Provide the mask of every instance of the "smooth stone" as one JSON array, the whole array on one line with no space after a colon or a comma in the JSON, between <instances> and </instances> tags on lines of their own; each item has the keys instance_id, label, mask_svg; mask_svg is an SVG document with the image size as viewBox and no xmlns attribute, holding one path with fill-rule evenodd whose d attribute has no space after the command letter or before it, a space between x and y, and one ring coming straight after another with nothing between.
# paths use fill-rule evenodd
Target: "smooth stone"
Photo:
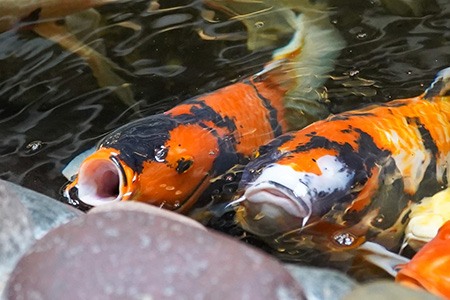
<instances>
[{"instance_id":1,"label":"smooth stone","mask_svg":"<svg viewBox=\"0 0 450 300\"><path fill-rule=\"evenodd\" d=\"M427 292L423 290L413 289L403 286L392 281L383 280L380 280L361 285L356 288L342 299L347 300L383 300L387 299L404 300L436 300L440 298Z\"/></svg>"},{"instance_id":2,"label":"smooth stone","mask_svg":"<svg viewBox=\"0 0 450 300\"><path fill-rule=\"evenodd\" d=\"M126 210L130 211L143 212L167 218L176 221L183 223L188 226L192 226L201 229L206 230L206 228L200 223L192 219L180 214L176 213L151 205L140 202L134 201L122 201L120 202L108 203L108 204L97 206L89 210L88 214L94 213L114 211L117 210Z\"/></svg>"},{"instance_id":3,"label":"smooth stone","mask_svg":"<svg viewBox=\"0 0 450 300\"><path fill-rule=\"evenodd\" d=\"M2 180L0 180L0 187L2 187L9 193L14 193L18 199L26 208L28 212L35 239L39 239L45 235L51 229L66 223L72 219L85 214L80 211L70 206L44 195L20 186L13 183Z\"/></svg>"},{"instance_id":4,"label":"smooth stone","mask_svg":"<svg viewBox=\"0 0 450 300\"><path fill-rule=\"evenodd\" d=\"M291 264L284 264L285 267L290 273L303 287L305 291L305 294L308 300L330 300L341 299L353 289L357 286L357 282L343 273L336 270Z\"/></svg>"},{"instance_id":5,"label":"smooth stone","mask_svg":"<svg viewBox=\"0 0 450 300\"><path fill-rule=\"evenodd\" d=\"M27 210L19 200L18 196L5 184L0 184L0 294L3 289L8 278L9 273L12 271L17 262L34 241L33 233Z\"/></svg>"},{"instance_id":6,"label":"smooth stone","mask_svg":"<svg viewBox=\"0 0 450 300\"><path fill-rule=\"evenodd\" d=\"M125 210L115 210L88 214L51 231L33 245L28 254L21 259L12 273L4 294L6 299L212 299L305 299L302 288L298 284L278 261L257 249L252 248L229 237L216 233L189 226L158 214Z\"/></svg>"}]
</instances>

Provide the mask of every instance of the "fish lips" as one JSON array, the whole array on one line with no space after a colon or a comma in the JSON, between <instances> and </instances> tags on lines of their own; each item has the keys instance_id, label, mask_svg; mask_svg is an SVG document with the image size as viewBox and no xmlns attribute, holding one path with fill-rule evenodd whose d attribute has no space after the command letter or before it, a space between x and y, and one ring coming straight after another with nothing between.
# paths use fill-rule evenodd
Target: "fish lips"
<instances>
[{"instance_id":1,"label":"fish lips","mask_svg":"<svg viewBox=\"0 0 450 300\"><path fill-rule=\"evenodd\" d=\"M244 193L244 197L249 203L254 204L259 203L277 207L281 209L286 213L294 216L298 218L309 218L312 212L312 206L311 202L302 198L295 194L293 190L278 182L269 180L261 182L249 187Z\"/></svg>"},{"instance_id":2,"label":"fish lips","mask_svg":"<svg viewBox=\"0 0 450 300\"><path fill-rule=\"evenodd\" d=\"M112 202L116 202L122 200L124 196L124 192L123 188L126 184L127 180L123 167L117 157L111 155L107 157L89 160L83 163L78 174L76 187L78 191L78 196L79 200L89 205L96 206Z\"/></svg>"}]
</instances>

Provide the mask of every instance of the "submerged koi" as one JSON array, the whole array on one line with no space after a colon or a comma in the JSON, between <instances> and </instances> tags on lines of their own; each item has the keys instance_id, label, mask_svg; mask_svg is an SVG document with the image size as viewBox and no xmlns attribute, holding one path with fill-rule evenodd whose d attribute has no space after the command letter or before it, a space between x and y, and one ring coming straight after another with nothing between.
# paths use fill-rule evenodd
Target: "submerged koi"
<instances>
[{"instance_id":1,"label":"submerged koi","mask_svg":"<svg viewBox=\"0 0 450 300\"><path fill-rule=\"evenodd\" d=\"M100 6L111 3L118 2L124 0L2 0L0 3L0 32L8 30L22 22L38 22L47 21L51 19L60 19L68 15L83 11L84 10Z\"/></svg>"},{"instance_id":2,"label":"submerged koi","mask_svg":"<svg viewBox=\"0 0 450 300\"><path fill-rule=\"evenodd\" d=\"M412 205L408 224L405 230L405 238L402 247L409 246L416 251L419 251L422 247L436 236L439 229L445 222L450 220L450 187L437 193L431 197L427 197L421 200L419 203Z\"/></svg>"},{"instance_id":3,"label":"submerged koi","mask_svg":"<svg viewBox=\"0 0 450 300\"><path fill-rule=\"evenodd\" d=\"M308 22L307 16L301 15L298 18L299 29L289 44L274 53L272 63L268 64L264 70L244 80L213 92L193 98L164 113L137 120L117 129L101 140L95 153L84 160L75 179L65 190L65 195L93 206L116 201L136 200L184 213L199 204L199 200L211 183L211 179L224 173L233 166L246 160L258 146L287 131L284 104L284 96L295 87L304 70L298 68L299 61L308 56L304 51L304 35L312 30L321 30L310 23L307 31L304 22ZM330 52L338 49L325 45ZM330 36L337 33L329 31ZM321 39L317 45L324 44Z\"/></svg>"},{"instance_id":4,"label":"submerged koi","mask_svg":"<svg viewBox=\"0 0 450 300\"><path fill-rule=\"evenodd\" d=\"M402 266L396 277L396 281L407 286L423 288L430 292L446 299L450 299L450 275L449 271L450 265L450 221L447 221L439 230L437 236L423 247L412 259L410 262Z\"/></svg>"},{"instance_id":5,"label":"submerged koi","mask_svg":"<svg viewBox=\"0 0 450 300\"><path fill-rule=\"evenodd\" d=\"M336 253L357 248L367 241L378 243L391 251L398 251L407 221L410 205L445 188L450 174L450 98L447 94L450 83L450 67L440 72L435 81L421 96L393 101L373 107L338 114L312 124L302 130L282 135L261 148L255 159L246 166L241 183L241 189L245 191L242 197L234 202L239 204L236 218L243 228L259 236L273 246L287 251L310 248Z\"/></svg>"},{"instance_id":6,"label":"submerged koi","mask_svg":"<svg viewBox=\"0 0 450 300\"><path fill-rule=\"evenodd\" d=\"M135 104L134 96L128 83L121 78L115 71L122 69L106 57L78 39L73 31L67 25L75 20L77 16L91 17L95 19L99 15L92 9L107 4L124 2L124 0L0 0L0 32L6 31L16 27L19 28L25 27L45 38L53 41L68 51L75 53L87 61L92 70L93 74L101 87L113 87L118 98L126 104L131 105ZM66 22L57 22L62 20Z\"/></svg>"}]
</instances>

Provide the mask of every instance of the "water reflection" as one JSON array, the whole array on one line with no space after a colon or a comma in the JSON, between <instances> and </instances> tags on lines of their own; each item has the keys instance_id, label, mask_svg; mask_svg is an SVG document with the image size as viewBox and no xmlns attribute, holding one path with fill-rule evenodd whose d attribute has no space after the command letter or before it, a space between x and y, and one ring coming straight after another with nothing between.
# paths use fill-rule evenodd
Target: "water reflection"
<instances>
[{"instance_id":1,"label":"water reflection","mask_svg":"<svg viewBox=\"0 0 450 300\"><path fill-rule=\"evenodd\" d=\"M0 177L23 185L53 197L59 197L59 188L66 182L60 172L72 156L92 146L103 135L112 129L140 116L164 111L190 96L215 89L259 69L269 59L272 49L286 41L290 36L280 36L276 43L267 48L256 51L248 51L245 25L225 12L204 5L202 1L179 1L161 2L159 8L144 1L134 1L125 5L113 5L98 9L100 18L86 27L78 27L77 35L122 68L114 71L126 82L131 82L136 103L130 106L121 102L112 88L100 87L87 61L26 29L3 32L0 37ZM334 9L331 22L337 27L348 43L326 85L331 110L337 112L365 104L419 94L431 81L436 72L450 63L450 5L445 1L425 1L419 10L410 9L413 13L398 14L395 9L388 10L380 2L364 1L329 1ZM43 145L36 151L30 151L37 140Z\"/></svg>"}]
</instances>

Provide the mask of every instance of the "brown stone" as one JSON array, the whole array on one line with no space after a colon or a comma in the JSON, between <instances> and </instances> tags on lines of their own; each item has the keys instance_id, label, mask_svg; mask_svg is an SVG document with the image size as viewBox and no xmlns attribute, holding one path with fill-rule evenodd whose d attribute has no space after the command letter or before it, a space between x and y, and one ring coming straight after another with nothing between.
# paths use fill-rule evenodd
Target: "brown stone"
<instances>
[{"instance_id":1,"label":"brown stone","mask_svg":"<svg viewBox=\"0 0 450 300\"><path fill-rule=\"evenodd\" d=\"M115 210L89 214L84 217L80 217L52 231L34 245L29 253L20 260L9 281L5 295L9 299L212 299L305 299L302 289L278 261L259 251L225 236L186 225L157 214L125 210Z\"/></svg>"}]
</instances>

